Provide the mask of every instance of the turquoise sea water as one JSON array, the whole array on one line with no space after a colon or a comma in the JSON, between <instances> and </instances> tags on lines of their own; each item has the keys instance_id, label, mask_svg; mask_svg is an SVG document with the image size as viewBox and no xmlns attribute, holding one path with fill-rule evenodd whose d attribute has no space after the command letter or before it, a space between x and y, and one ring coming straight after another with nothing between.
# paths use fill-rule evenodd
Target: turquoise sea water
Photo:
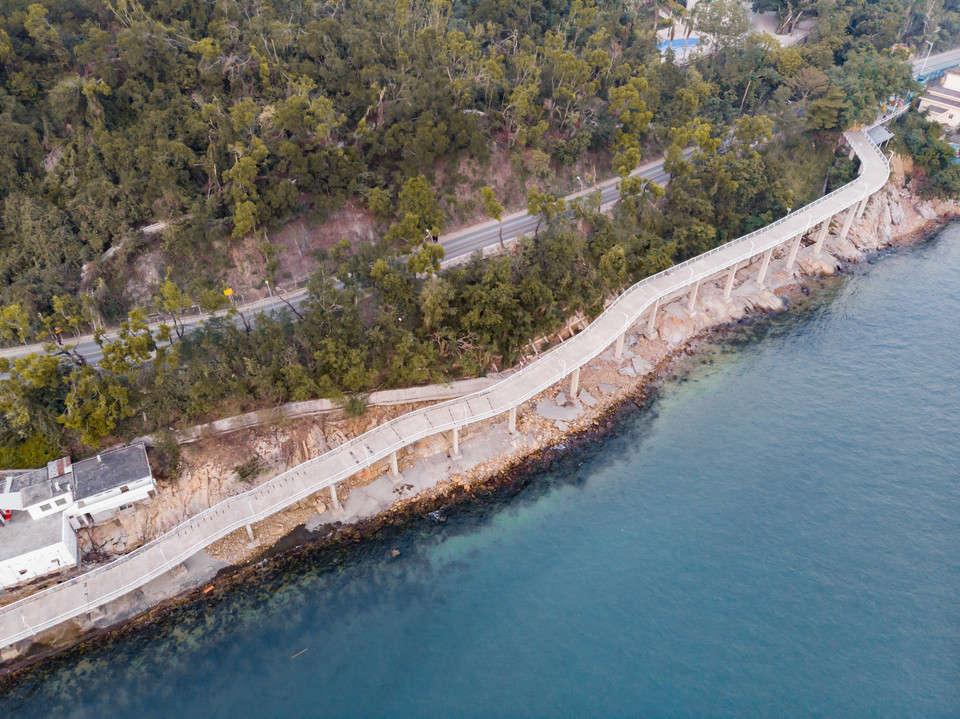
<instances>
[{"instance_id":1,"label":"turquoise sea water","mask_svg":"<svg viewBox=\"0 0 960 719\"><path fill-rule=\"evenodd\" d=\"M356 547L348 556L289 559L227 599L176 611L157 627L49 662L4 686L0 700L5 715L20 717L601 716L958 716L960 704L960 224L929 243L879 260L819 290L807 308L758 323L686 363L681 379L667 384L650 410L620 413L616 435L577 451L483 503L450 510L446 524L424 521Z\"/></svg>"}]
</instances>

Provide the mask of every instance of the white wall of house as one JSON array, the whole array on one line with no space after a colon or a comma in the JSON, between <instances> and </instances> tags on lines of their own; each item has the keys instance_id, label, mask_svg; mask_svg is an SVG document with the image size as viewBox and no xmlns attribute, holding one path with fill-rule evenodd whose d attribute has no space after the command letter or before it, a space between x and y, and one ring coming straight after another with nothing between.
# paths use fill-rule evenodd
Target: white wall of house
<instances>
[{"instance_id":1,"label":"white wall of house","mask_svg":"<svg viewBox=\"0 0 960 719\"><path fill-rule=\"evenodd\" d=\"M23 505L22 492L15 492L5 491L0 493L0 510L23 511L24 509ZM1 484L7 480L0 480L0 486Z\"/></svg>"},{"instance_id":2,"label":"white wall of house","mask_svg":"<svg viewBox=\"0 0 960 719\"><path fill-rule=\"evenodd\" d=\"M71 518L71 525L78 528L86 523L85 516L89 513L96 523L111 518L119 507L141 501L150 497L155 488L155 480L151 477L147 477L117 488L88 497L75 503L67 511Z\"/></svg>"},{"instance_id":3,"label":"white wall of house","mask_svg":"<svg viewBox=\"0 0 960 719\"><path fill-rule=\"evenodd\" d=\"M938 90L960 91L960 73L948 71L939 84L930 87L920 99L918 108L921 112L926 111L928 119L939 123L950 129L956 129L960 124L960 110L955 106L956 100L941 92L938 97Z\"/></svg>"},{"instance_id":4,"label":"white wall of house","mask_svg":"<svg viewBox=\"0 0 960 719\"><path fill-rule=\"evenodd\" d=\"M72 491L68 491L63 494L27 507L25 509L34 520L56 513L65 511L66 508L73 503Z\"/></svg>"},{"instance_id":5,"label":"white wall of house","mask_svg":"<svg viewBox=\"0 0 960 719\"><path fill-rule=\"evenodd\" d=\"M77 539L64 517L62 536L60 541L4 561L0 562L0 587L11 587L35 578L76 566L78 556Z\"/></svg>"},{"instance_id":6,"label":"white wall of house","mask_svg":"<svg viewBox=\"0 0 960 719\"><path fill-rule=\"evenodd\" d=\"M78 565L80 560L77 536L75 531L70 525L68 517L64 515L62 520L61 533L61 544L65 547L74 566Z\"/></svg>"},{"instance_id":7,"label":"white wall of house","mask_svg":"<svg viewBox=\"0 0 960 719\"><path fill-rule=\"evenodd\" d=\"M927 119L938 123L951 129L956 129L960 123L960 111L954 108L948 108L941 112L936 112L933 108L938 106L936 102L936 98L930 99L922 98L919 105L919 111L926 111Z\"/></svg>"},{"instance_id":8,"label":"white wall of house","mask_svg":"<svg viewBox=\"0 0 960 719\"><path fill-rule=\"evenodd\" d=\"M947 89L956 91L960 91L960 73L949 71L945 73L942 86Z\"/></svg>"}]
</instances>

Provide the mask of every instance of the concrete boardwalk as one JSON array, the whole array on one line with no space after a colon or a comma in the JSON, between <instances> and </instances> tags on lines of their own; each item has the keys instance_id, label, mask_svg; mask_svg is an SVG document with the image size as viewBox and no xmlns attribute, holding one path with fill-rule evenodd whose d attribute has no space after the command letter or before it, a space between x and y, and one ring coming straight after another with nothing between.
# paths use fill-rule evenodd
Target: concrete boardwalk
<instances>
[{"instance_id":1,"label":"concrete boardwalk","mask_svg":"<svg viewBox=\"0 0 960 719\"><path fill-rule=\"evenodd\" d=\"M0 608L0 648L16 643L132 591L164 573L218 539L261 520L388 457L404 447L436 433L454 430L469 424L507 413L567 376L605 351L662 299L688 289L695 292L700 283L790 242L814 227L849 209L844 224L847 230L859 203L863 202L887 182L890 164L876 146L862 132L850 132L845 135L861 160L861 176L840 189L762 229L642 281L625 291L588 328L520 371L483 390L407 414L378 427L247 492L231 498L199 514L160 537L117 560L65 582Z\"/></svg>"}]
</instances>

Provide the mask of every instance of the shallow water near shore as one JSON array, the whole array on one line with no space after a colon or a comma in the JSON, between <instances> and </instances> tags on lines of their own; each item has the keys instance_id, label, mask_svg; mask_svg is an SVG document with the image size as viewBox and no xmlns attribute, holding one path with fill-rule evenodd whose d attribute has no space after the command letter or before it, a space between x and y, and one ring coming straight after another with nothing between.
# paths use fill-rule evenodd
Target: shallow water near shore
<instances>
[{"instance_id":1,"label":"shallow water near shore","mask_svg":"<svg viewBox=\"0 0 960 719\"><path fill-rule=\"evenodd\" d=\"M446 523L418 520L345 550L284 559L226 597L177 609L152 626L44 663L2 686L2 707L11 716L139 717L624 715L637 716L955 716L960 710L960 296L960 223L928 243L883 258L841 279L830 280L796 311L755 322L687 359L647 410L623 410L617 417L616 434L569 453L544 471L524 476L480 501L448 509Z\"/></svg>"}]
</instances>

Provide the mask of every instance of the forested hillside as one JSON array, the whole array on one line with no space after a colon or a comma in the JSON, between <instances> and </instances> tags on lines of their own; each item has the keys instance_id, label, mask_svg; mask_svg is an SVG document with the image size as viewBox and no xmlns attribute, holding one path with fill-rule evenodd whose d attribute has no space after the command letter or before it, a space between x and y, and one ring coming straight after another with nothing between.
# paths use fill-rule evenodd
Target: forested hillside
<instances>
[{"instance_id":1,"label":"forested hillside","mask_svg":"<svg viewBox=\"0 0 960 719\"><path fill-rule=\"evenodd\" d=\"M656 51L657 4L553 0L381 1L81 0L70 3L4 2L0 19L0 203L1 336L10 343L48 334L51 326L89 330L95 317L126 321L120 339L107 343L98 368L59 348L12 363L0 389L7 462L35 463L43 454L264 404L474 375L513 361L533 337L550 332L574 311L598 312L605 298L633 281L770 221L854 175L855 166L833 152L840 129L871 119L888 97L911 89L910 70L890 44L926 40L924 18L955 24L955 7L888 2L763 3L785 15L798 9L818 20L805 44L784 48L771 36L749 33L745 6L731 0L702 3L692 22L713 33L715 51L683 69ZM348 202L359 202L380 222L381 240L353 249L347 243L322 256L306 305L285 317L216 321L180 339L175 318L185 304L222 302L222 274L214 258L237 239L305 214L319 221ZM445 213L466 186L492 217L523 198L500 196L464 175L490 166L506 161L546 221L516 254L437 274L443 249L429 241L445 227ZM565 219L563 204L546 190L552 177L586 158L607 163L597 174L626 176L645 159L664 152L673 179L665 189L639 179L626 182L614 215L599 215L588 201ZM120 249L135 261L147 241L135 229L164 218L174 221L153 247L172 268L162 286L150 289L172 324L156 338L149 333L106 252ZM157 338L173 343L155 352ZM680 151L697 148L689 162Z\"/></svg>"}]
</instances>

